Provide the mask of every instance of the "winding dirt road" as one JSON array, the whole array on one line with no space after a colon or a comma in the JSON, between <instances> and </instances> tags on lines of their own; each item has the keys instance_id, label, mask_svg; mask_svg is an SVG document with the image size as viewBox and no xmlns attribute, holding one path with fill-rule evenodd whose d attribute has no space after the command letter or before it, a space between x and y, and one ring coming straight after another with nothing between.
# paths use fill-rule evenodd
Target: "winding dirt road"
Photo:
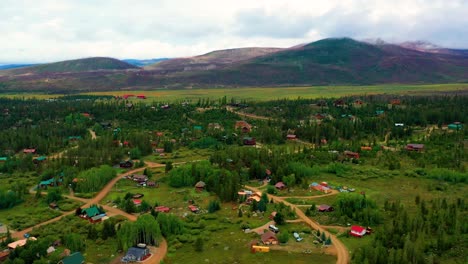
<instances>
[{"instance_id":1,"label":"winding dirt road","mask_svg":"<svg viewBox=\"0 0 468 264\"><path fill-rule=\"evenodd\" d=\"M147 168L152 168L163 167L166 165L151 162L147 162L145 167L134 169L118 175L107 184L97 195L90 199L87 199L76 197L73 195L64 195L65 197L79 201L85 203L80 208L85 208L95 204L99 204L102 199L108 194L116 183L121 179L126 176L134 174L142 171ZM163 260L167 253L167 241L163 238L161 242L159 247L151 249L152 256L142 263L159 264L161 260ZM75 210L71 211L68 211L57 217L41 223L29 228L13 233L11 237L18 239L23 239L25 234L33 231L33 229L42 226L58 221L64 217L75 213ZM117 208L111 207L106 205L102 205L105 210L111 215L121 215L125 217L131 221L136 221L138 217L134 215L125 212ZM120 263L114 261L111 263ZM31 189L30 192L34 192Z\"/></svg>"},{"instance_id":2,"label":"winding dirt road","mask_svg":"<svg viewBox=\"0 0 468 264\"><path fill-rule=\"evenodd\" d=\"M318 230L322 233L324 233L331 238L332 244L335 248L337 253L337 264L347 264L350 262L350 258L349 253L347 249L341 241L334 235L330 233L322 226L305 215L306 214L295 205L284 200L284 197L280 197L268 194L267 194L269 199L273 199L274 202L282 202L287 205L294 209L298 217L314 229ZM246 185L244 187L251 190L255 192L262 192L258 188Z\"/></svg>"}]
</instances>

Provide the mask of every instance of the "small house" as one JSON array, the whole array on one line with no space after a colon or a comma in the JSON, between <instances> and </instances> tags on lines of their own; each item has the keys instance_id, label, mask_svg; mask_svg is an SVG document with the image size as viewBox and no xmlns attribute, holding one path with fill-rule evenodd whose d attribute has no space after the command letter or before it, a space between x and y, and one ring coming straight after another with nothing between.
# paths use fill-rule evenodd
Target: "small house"
<instances>
[{"instance_id":1,"label":"small house","mask_svg":"<svg viewBox=\"0 0 468 264\"><path fill-rule=\"evenodd\" d=\"M278 182L275 184L275 188L279 190L282 190L286 188L286 185L282 182Z\"/></svg>"},{"instance_id":2,"label":"small house","mask_svg":"<svg viewBox=\"0 0 468 264\"><path fill-rule=\"evenodd\" d=\"M151 255L149 250L146 246L145 244L139 244L138 246L129 248L126 254L122 259L122 262L126 262L124 263L131 262L142 261L146 259Z\"/></svg>"},{"instance_id":3,"label":"small house","mask_svg":"<svg viewBox=\"0 0 468 264\"><path fill-rule=\"evenodd\" d=\"M109 122L101 122L100 124L103 129L108 129L112 128L112 124Z\"/></svg>"},{"instance_id":4,"label":"small house","mask_svg":"<svg viewBox=\"0 0 468 264\"><path fill-rule=\"evenodd\" d=\"M365 228L361 226L351 226L350 235L357 237L361 237L365 235L367 232L366 228Z\"/></svg>"},{"instance_id":5,"label":"small house","mask_svg":"<svg viewBox=\"0 0 468 264\"><path fill-rule=\"evenodd\" d=\"M409 151L413 151L420 152L424 150L424 144L407 144L405 148L405 149Z\"/></svg>"},{"instance_id":6,"label":"small house","mask_svg":"<svg viewBox=\"0 0 468 264\"><path fill-rule=\"evenodd\" d=\"M131 97L135 97L134 96L133 94L125 94L121 97L124 99L127 99Z\"/></svg>"},{"instance_id":7,"label":"small house","mask_svg":"<svg viewBox=\"0 0 468 264\"><path fill-rule=\"evenodd\" d=\"M252 137L244 137L243 140L243 145L250 146L252 146L256 145L256 139Z\"/></svg>"},{"instance_id":8,"label":"small house","mask_svg":"<svg viewBox=\"0 0 468 264\"><path fill-rule=\"evenodd\" d=\"M251 204L253 201L254 199L257 203L260 202L261 198L261 194L255 193L249 196L248 197L246 201L247 204Z\"/></svg>"},{"instance_id":9,"label":"small house","mask_svg":"<svg viewBox=\"0 0 468 264\"><path fill-rule=\"evenodd\" d=\"M122 168L129 168L133 167L133 162L130 160L126 160L128 161L122 161L119 163L119 167Z\"/></svg>"},{"instance_id":10,"label":"small house","mask_svg":"<svg viewBox=\"0 0 468 264\"><path fill-rule=\"evenodd\" d=\"M56 251L55 247L54 246L50 246L46 251L48 255L49 255Z\"/></svg>"},{"instance_id":11,"label":"small house","mask_svg":"<svg viewBox=\"0 0 468 264\"><path fill-rule=\"evenodd\" d=\"M342 99L337 99L339 100L335 100L333 103L334 106L337 107L344 107L346 104L344 100Z\"/></svg>"},{"instance_id":12,"label":"small house","mask_svg":"<svg viewBox=\"0 0 468 264\"><path fill-rule=\"evenodd\" d=\"M195 189L199 192L203 191L205 189L206 185L203 181L200 181L195 184Z\"/></svg>"},{"instance_id":13,"label":"small house","mask_svg":"<svg viewBox=\"0 0 468 264\"><path fill-rule=\"evenodd\" d=\"M296 140L297 139L296 135L292 134L288 134L287 136L287 140Z\"/></svg>"},{"instance_id":14,"label":"small house","mask_svg":"<svg viewBox=\"0 0 468 264\"><path fill-rule=\"evenodd\" d=\"M326 194L331 192L331 189L327 186L325 186L321 184L319 184L315 182L314 182L309 185L309 189L314 190L320 191L321 192L326 193Z\"/></svg>"},{"instance_id":15,"label":"small house","mask_svg":"<svg viewBox=\"0 0 468 264\"><path fill-rule=\"evenodd\" d=\"M360 150L361 149L363 151L371 151L372 149L372 147L368 146L361 146Z\"/></svg>"},{"instance_id":16,"label":"small house","mask_svg":"<svg viewBox=\"0 0 468 264\"><path fill-rule=\"evenodd\" d=\"M166 206L158 206L153 209L157 212L169 213L168 212L170 211L170 208Z\"/></svg>"},{"instance_id":17,"label":"small house","mask_svg":"<svg viewBox=\"0 0 468 264\"><path fill-rule=\"evenodd\" d=\"M35 148L32 148L28 149L23 149L23 153L26 154L35 154L36 153L36 149Z\"/></svg>"},{"instance_id":18,"label":"small house","mask_svg":"<svg viewBox=\"0 0 468 264\"><path fill-rule=\"evenodd\" d=\"M375 112L376 116L381 116L385 114L385 111L383 110L376 110Z\"/></svg>"},{"instance_id":19,"label":"small house","mask_svg":"<svg viewBox=\"0 0 468 264\"><path fill-rule=\"evenodd\" d=\"M49 204L49 208L56 210L60 209L59 208L57 204L58 203L53 202Z\"/></svg>"},{"instance_id":20,"label":"small house","mask_svg":"<svg viewBox=\"0 0 468 264\"><path fill-rule=\"evenodd\" d=\"M58 264L83 264L85 263L83 255L79 252L76 252L72 254L58 262Z\"/></svg>"},{"instance_id":21,"label":"small house","mask_svg":"<svg viewBox=\"0 0 468 264\"><path fill-rule=\"evenodd\" d=\"M464 127L463 126L460 122L456 122L449 124L448 127L449 130L460 130Z\"/></svg>"},{"instance_id":22,"label":"small house","mask_svg":"<svg viewBox=\"0 0 468 264\"><path fill-rule=\"evenodd\" d=\"M0 157L0 163L3 163L7 161L9 159L6 157Z\"/></svg>"},{"instance_id":23,"label":"small house","mask_svg":"<svg viewBox=\"0 0 468 264\"><path fill-rule=\"evenodd\" d=\"M133 204L136 206L141 206L142 200L140 199L133 199Z\"/></svg>"},{"instance_id":24,"label":"small house","mask_svg":"<svg viewBox=\"0 0 468 264\"><path fill-rule=\"evenodd\" d=\"M208 125L208 129L211 130L223 130L223 127L218 123L209 123Z\"/></svg>"},{"instance_id":25,"label":"small house","mask_svg":"<svg viewBox=\"0 0 468 264\"><path fill-rule=\"evenodd\" d=\"M404 123L395 123L394 126L397 127L404 127Z\"/></svg>"},{"instance_id":26,"label":"small house","mask_svg":"<svg viewBox=\"0 0 468 264\"><path fill-rule=\"evenodd\" d=\"M148 181L148 177L145 175L133 174L131 178L132 178L133 181L140 183L144 183Z\"/></svg>"},{"instance_id":27,"label":"small house","mask_svg":"<svg viewBox=\"0 0 468 264\"><path fill-rule=\"evenodd\" d=\"M362 107L364 104L365 103L361 100L360 99L356 99L353 103L353 107L358 108Z\"/></svg>"},{"instance_id":28,"label":"small house","mask_svg":"<svg viewBox=\"0 0 468 264\"><path fill-rule=\"evenodd\" d=\"M350 151L344 151L344 153L345 157L354 159L358 159L360 158L359 153Z\"/></svg>"},{"instance_id":29,"label":"small house","mask_svg":"<svg viewBox=\"0 0 468 264\"><path fill-rule=\"evenodd\" d=\"M268 231L261 235L261 237L262 243L266 245L277 245L279 242L277 236L276 238L276 234L271 231Z\"/></svg>"},{"instance_id":30,"label":"small house","mask_svg":"<svg viewBox=\"0 0 468 264\"><path fill-rule=\"evenodd\" d=\"M90 113L86 112L80 114L83 115L81 116L88 118L92 117L91 116Z\"/></svg>"},{"instance_id":31,"label":"small house","mask_svg":"<svg viewBox=\"0 0 468 264\"><path fill-rule=\"evenodd\" d=\"M321 212L329 212L334 211L334 208L331 206L324 204L318 206L318 211Z\"/></svg>"},{"instance_id":32,"label":"small house","mask_svg":"<svg viewBox=\"0 0 468 264\"><path fill-rule=\"evenodd\" d=\"M70 141L77 141L82 139L82 137L80 136L69 136L68 139Z\"/></svg>"},{"instance_id":33,"label":"small house","mask_svg":"<svg viewBox=\"0 0 468 264\"><path fill-rule=\"evenodd\" d=\"M82 218L87 220L93 223L101 222L106 216L105 212L101 211L96 205L94 205L90 207L85 209L82 209L79 216Z\"/></svg>"},{"instance_id":34,"label":"small house","mask_svg":"<svg viewBox=\"0 0 468 264\"><path fill-rule=\"evenodd\" d=\"M390 102L391 105L400 105L401 104L401 100L399 99L392 99Z\"/></svg>"},{"instance_id":35,"label":"small house","mask_svg":"<svg viewBox=\"0 0 468 264\"><path fill-rule=\"evenodd\" d=\"M189 205L188 208L192 213L197 213L199 212L199 208L197 206L193 205Z\"/></svg>"},{"instance_id":36,"label":"small house","mask_svg":"<svg viewBox=\"0 0 468 264\"><path fill-rule=\"evenodd\" d=\"M134 199L139 199L145 196L143 195L145 194L138 193L136 194L135 194L131 197Z\"/></svg>"},{"instance_id":37,"label":"small house","mask_svg":"<svg viewBox=\"0 0 468 264\"><path fill-rule=\"evenodd\" d=\"M144 99L148 98L144 95L143 94L135 96L139 99Z\"/></svg>"},{"instance_id":38,"label":"small house","mask_svg":"<svg viewBox=\"0 0 468 264\"><path fill-rule=\"evenodd\" d=\"M17 248L18 247L22 247L26 245L29 240L35 241L38 240L34 237L31 237L27 238L15 241L15 242L10 243L7 245L10 250L13 250Z\"/></svg>"},{"instance_id":39,"label":"small house","mask_svg":"<svg viewBox=\"0 0 468 264\"><path fill-rule=\"evenodd\" d=\"M152 181L148 181L147 184L148 187L158 187L158 184L156 182Z\"/></svg>"},{"instance_id":40,"label":"small house","mask_svg":"<svg viewBox=\"0 0 468 264\"><path fill-rule=\"evenodd\" d=\"M33 159L33 163L38 164L46 161L47 159L47 157L45 156L40 156L38 157Z\"/></svg>"},{"instance_id":41,"label":"small house","mask_svg":"<svg viewBox=\"0 0 468 264\"><path fill-rule=\"evenodd\" d=\"M252 128L252 126L246 122L244 121L236 121L235 126L235 130L241 130L242 133L250 133Z\"/></svg>"}]
</instances>

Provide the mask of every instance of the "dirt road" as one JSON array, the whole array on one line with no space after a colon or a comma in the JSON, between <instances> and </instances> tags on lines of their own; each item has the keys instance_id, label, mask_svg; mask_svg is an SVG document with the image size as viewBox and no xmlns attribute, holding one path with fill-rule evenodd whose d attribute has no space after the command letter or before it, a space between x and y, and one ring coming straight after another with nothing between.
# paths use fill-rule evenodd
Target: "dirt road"
<instances>
[{"instance_id":1,"label":"dirt road","mask_svg":"<svg viewBox=\"0 0 468 264\"><path fill-rule=\"evenodd\" d=\"M94 141L97 137L95 131L94 131L90 129L88 129L89 133L90 131L91 137Z\"/></svg>"},{"instance_id":2,"label":"dirt road","mask_svg":"<svg viewBox=\"0 0 468 264\"><path fill-rule=\"evenodd\" d=\"M284 198L268 194L268 198L273 200L275 202L282 202L287 205L294 209L298 217L314 229L319 230L322 234L324 231L326 235L330 237L333 246L335 247L337 255L337 264L347 264L350 262L350 258L349 253L347 249L341 241L334 235L330 233L324 228L321 225L307 217L303 211L299 209L296 205L290 203L284 200ZM245 185L245 188L249 189L255 192L262 192L257 188Z\"/></svg>"},{"instance_id":3,"label":"dirt road","mask_svg":"<svg viewBox=\"0 0 468 264\"><path fill-rule=\"evenodd\" d=\"M244 233L250 233L254 232L260 235L262 235L263 234L265 229L269 230L269 225L272 225L276 223L274 221L270 221L265 224L261 226L250 230Z\"/></svg>"},{"instance_id":4,"label":"dirt road","mask_svg":"<svg viewBox=\"0 0 468 264\"><path fill-rule=\"evenodd\" d=\"M249 118L259 120L264 120L268 121L269 120L273 120L273 118L263 116L259 116L254 114L245 113L233 110L235 109L233 108L228 106L227 108L226 106L226 110L236 114L240 116Z\"/></svg>"}]
</instances>

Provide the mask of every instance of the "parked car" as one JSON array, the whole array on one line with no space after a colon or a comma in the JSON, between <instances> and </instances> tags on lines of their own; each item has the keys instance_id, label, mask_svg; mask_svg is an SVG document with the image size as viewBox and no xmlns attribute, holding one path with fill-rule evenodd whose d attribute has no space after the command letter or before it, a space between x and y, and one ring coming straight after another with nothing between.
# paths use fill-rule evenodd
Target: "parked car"
<instances>
[{"instance_id":1,"label":"parked car","mask_svg":"<svg viewBox=\"0 0 468 264\"><path fill-rule=\"evenodd\" d=\"M279 228L274 225L269 225L269 229L274 232L277 233L279 232Z\"/></svg>"},{"instance_id":2,"label":"parked car","mask_svg":"<svg viewBox=\"0 0 468 264\"><path fill-rule=\"evenodd\" d=\"M294 232L293 235L297 242L299 242L303 240L303 238L301 238L299 234L296 232Z\"/></svg>"}]
</instances>

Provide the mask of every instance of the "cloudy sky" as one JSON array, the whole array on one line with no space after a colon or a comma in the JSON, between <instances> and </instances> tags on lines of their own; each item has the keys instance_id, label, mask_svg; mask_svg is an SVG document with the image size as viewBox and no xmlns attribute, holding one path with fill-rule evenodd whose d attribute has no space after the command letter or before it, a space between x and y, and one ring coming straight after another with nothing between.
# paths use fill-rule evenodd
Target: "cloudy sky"
<instances>
[{"instance_id":1,"label":"cloudy sky","mask_svg":"<svg viewBox=\"0 0 468 264\"><path fill-rule=\"evenodd\" d=\"M118 58L150 58L192 56L219 49L254 46L287 47L324 38L346 36L358 39L381 39L392 42L412 40L423 40L454 48L468 48L468 0L270 0L0 0L0 63L25 62L46 62L95 56L108 56Z\"/></svg>"}]
</instances>

